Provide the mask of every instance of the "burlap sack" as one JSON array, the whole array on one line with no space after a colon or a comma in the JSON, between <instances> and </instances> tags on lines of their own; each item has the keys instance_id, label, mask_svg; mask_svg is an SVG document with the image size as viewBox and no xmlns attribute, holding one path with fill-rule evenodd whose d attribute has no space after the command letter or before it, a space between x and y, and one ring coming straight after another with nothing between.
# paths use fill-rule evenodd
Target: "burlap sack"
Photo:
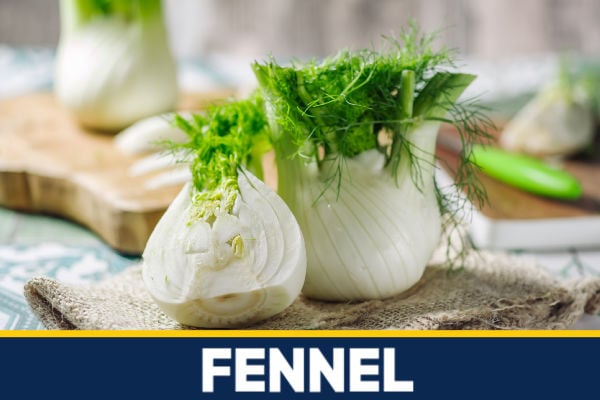
<instances>
[{"instance_id":1,"label":"burlap sack","mask_svg":"<svg viewBox=\"0 0 600 400\"><path fill-rule=\"evenodd\" d=\"M462 270L449 273L446 265L436 264L428 266L422 279L406 293L389 299L356 303L329 303L309 300L301 296L293 305L279 315L249 328L254 329L562 329L571 327L583 313L597 313L600 309L600 277L568 282L553 278L541 268L520 258L503 254L481 252L470 255ZM191 329L175 322L159 310L148 295L141 278L141 267L137 265L106 281L86 286L70 286L42 276L32 279L25 285L25 296L32 309L48 329L141 329L148 330L171 329Z\"/></svg>"}]
</instances>

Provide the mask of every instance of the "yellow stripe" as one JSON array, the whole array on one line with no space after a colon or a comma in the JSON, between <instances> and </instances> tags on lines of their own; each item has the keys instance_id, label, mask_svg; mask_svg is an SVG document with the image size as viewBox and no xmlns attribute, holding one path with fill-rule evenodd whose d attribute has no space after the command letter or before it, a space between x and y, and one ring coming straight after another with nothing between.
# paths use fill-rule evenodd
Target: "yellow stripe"
<instances>
[{"instance_id":1,"label":"yellow stripe","mask_svg":"<svg viewBox=\"0 0 600 400\"><path fill-rule=\"evenodd\" d=\"M431 331L365 330L344 331L340 330L213 330L170 330L164 331L142 330L121 330L59 331L0 331L0 338L96 338L100 337L115 338L600 338L600 330L521 330L499 331Z\"/></svg>"}]
</instances>

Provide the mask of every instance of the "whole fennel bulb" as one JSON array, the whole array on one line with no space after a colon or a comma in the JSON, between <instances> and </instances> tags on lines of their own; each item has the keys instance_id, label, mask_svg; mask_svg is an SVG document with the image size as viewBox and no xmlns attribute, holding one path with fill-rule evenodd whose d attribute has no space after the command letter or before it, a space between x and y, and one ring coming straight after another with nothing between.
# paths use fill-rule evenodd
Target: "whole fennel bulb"
<instances>
[{"instance_id":1,"label":"whole fennel bulb","mask_svg":"<svg viewBox=\"0 0 600 400\"><path fill-rule=\"evenodd\" d=\"M266 122L261 112L262 102L258 99L249 99L213 108L206 116L195 115L189 121L177 116L176 123L190 136L190 142L175 146L181 151L187 150L190 154L193 183L186 185L164 214L151 234L143 254L143 280L152 297L165 313L183 324L199 327L216 328L242 327L275 315L290 305L299 295L305 278L306 256L302 232L289 208L277 194L253 174L261 175L262 170L257 162L264 151L268 149L264 141Z\"/></svg>"},{"instance_id":2,"label":"whole fennel bulb","mask_svg":"<svg viewBox=\"0 0 600 400\"><path fill-rule=\"evenodd\" d=\"M308 251L308 272L302 292L307 296L327 300L357 300L386 298L410 288L421 278L428 260L438 244L441 233L441 219L433 179L433 154L439 123L426 123L410 133L409 137L422 152L422 158L418 160L422 180L419 184L411 179L408 159L402 159L399 176L394 178L381 153L373 148L345 161L346 165L339 192L328 190L319 196L323 189L322 177L316 165L303 165L302 161L278 160L279 171L287 177L279 182L280 192L293 211L304 234Z\"/></svg>"},{"instance_id":3,"label":"whole fennel bulb","mask_svg":"<svg viewBox=\"0 0 600 400\"><path fill-rule=\"evenodd\" d=\"M176 104L178 93L175 62L169 48L160 0L116 0L101 2L85 0L61 0L61 34L57 52L54 90L58 99L75 117L84 126L105 130L119 130L143 118L173 110Z\"/></svg>"},{"instance_id":4,"label":"whole fennel bulb","mask_svg":"<svg viewBox=\"0 0 600 400\"><path fill-rule=\"evenodd\" d=\"M564 82L556 82L542 88L506 125L500 137L500 144L505 148L511 151L524 153L539 157L554 156L568 156L582 150L592 142L595 135L594 112L589 95L572 83Z\"/></svg>"},{"instance_id":5,"label":"whole fennel bulb","mask_svg":"<svg viewBox=\"0 0 600 400\"><path fill-rule=\"evenodd\" d=\"M384 51L363 50L355 52L345 51L325 60L281 66L273 59L263 63L254 63L253 69L266 100L278 170L278 191L296 217L304 235L307 254L307 271L303 294L309 297L326 300L345 301L386 298L400 293L413 286L421 277L428 261L439 241L442 228L440 215L444 205L433 178L435 142L440 121L456 125L465 141L481 134L478 109L457 102L458 97L475 77L443 69L452 63L447 51L434 52L430 47L430 37L422 38L414 28L402 34L402 43L392 40ZM467 150L461 164L467 183L472 177Z\"/></svg>"}]
</instances>

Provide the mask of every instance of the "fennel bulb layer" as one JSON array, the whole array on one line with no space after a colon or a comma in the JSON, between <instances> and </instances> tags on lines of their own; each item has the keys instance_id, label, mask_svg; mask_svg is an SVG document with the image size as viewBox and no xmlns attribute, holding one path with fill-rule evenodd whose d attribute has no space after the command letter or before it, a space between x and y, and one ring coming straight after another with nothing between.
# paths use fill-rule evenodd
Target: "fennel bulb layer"
<instances>
[{"instance_id":1,"label":"fennel bulb layer","mask_svg":"<svg viewBox=\"0 0 600 400\"><path fill-rule=\"evenodd\" d=\"M131 1L124 9L130 13L126 15L104 10L91 10L79 0L62 0L61 5L61 35L57 52L55 79L55 93L60 102L69 110L82 125L103 130L114 130L121 129L145 117L173 110L176 104L178 93L175 64L169 48L159 0Z\"/></svg>"},{"instance_id":2,"label":"fennel bulb layer","mask_svg":"<svg viewBox=\"0 0 600 400\"><path fill-rule=\"evenodd\" d=\"M427 263L439 241L441 233L441 220L433 179L433 156L439 123L424 123L406 135L413 146L413 150L417 156L416 165L411 165L408 157L401 158L395 178L384 162L384 156L374 149L344 160L344 173L338 193L334 187L326 188L316 164L306 166L301 160L279 157L277 161L279 179L279 193L292 210L304 234L307 254L307 273L302 293L311 298L340 301L386 298L407 290L421 278Z\"/></svg>"},{"instance_id":3,"label":"fennel bulb layer","mask_svg":"<svg viewBox=\"0 0 600 400\"><path fill-rule=\"evenodd\" d=\"M270 317L282 311L292 303L300 293L304 281L306 269L306 255L302 233L290 210L279 196L247 170L238 176L239 192L231 212L217 212L208 220L197 217L197 208L192 202L191 185L187 184L162 217L150 237L143 255L143 280L151 295L162 310L180 323L197 327L216 328L241 327Z\"/></svg>"}]
</instances>

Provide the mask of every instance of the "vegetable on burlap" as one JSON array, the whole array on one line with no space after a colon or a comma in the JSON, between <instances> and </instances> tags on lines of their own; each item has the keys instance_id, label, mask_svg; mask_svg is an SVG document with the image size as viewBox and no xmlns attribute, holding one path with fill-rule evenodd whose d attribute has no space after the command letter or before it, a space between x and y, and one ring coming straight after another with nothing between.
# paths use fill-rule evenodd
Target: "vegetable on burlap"
<instances>
[{"instance_id":1,"label":"vegetable on burlap","mask_svg":"<svg viewBox=\"0 0 600 400\"><path fill-rule=\"evenodd\" d=\"M563 329L570 328L584 313L593 314L600 312L600 278L588 278L568 281L555 278L531 261L517 256L480 251L469 254L461 270L450 271L446 264L431 261L421 280L407 292L389 299L349 303L335 303L310 300L301 296L282 313L249 328L254 329ZM193 329L179 324L162 313L151 299L142 283L140 266L136 265L106 281L83 286L68 285L46 277L35 277L25 285L25 296L32 309L48 329L138 329L149 330L172 329Z\"/></svg>"}]
</instances>

